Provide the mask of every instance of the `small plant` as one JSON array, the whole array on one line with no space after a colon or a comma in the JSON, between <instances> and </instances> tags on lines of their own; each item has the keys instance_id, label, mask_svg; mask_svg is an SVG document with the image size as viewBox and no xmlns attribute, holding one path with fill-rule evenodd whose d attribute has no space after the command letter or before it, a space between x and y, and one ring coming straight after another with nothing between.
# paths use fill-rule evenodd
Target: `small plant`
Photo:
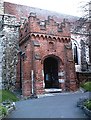
<instances>
[{"instance_id":1,"label":"small plant","mask_svg":"<svg viewBox=\"0 0 91 120\"><path fill-rule=\"evenodd\" d=\"M2 116L5 115L3 116L7 115L7 108L3 106L0 105L0 116Z\"/></svg>"},{"instance_id":2,"label":"small plant","mask_svg":"<svg viewBox=\"0 0 91 120\"><path fill-rule=\"evenodd\" d=\"M91 110L91 100L87 100L84 104L84 106L88 107L86 108L90 110Z\"/></svg>"},{"instance_id":3,"label":"small plant","mask_svg":"<svg viewBox=\"0 0 91 120\"><path fill-rule=\"evenodd\" d=\"M83 88L87 91L91 91L91 82L90 81L88 82L83 83L85 84L81 84L82 89Z\"/></svg>"}]
</instances>

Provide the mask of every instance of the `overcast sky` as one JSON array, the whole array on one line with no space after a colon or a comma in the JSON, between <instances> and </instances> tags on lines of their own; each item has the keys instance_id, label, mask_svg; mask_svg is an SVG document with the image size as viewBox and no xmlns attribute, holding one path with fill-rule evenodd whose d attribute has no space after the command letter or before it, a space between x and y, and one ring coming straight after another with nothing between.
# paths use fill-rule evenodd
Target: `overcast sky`
<instances>
[{"instance_id":1,"label":"overcast sky","mask_svg":"<svg viewBox=\"0 0 91 120\"><path fill-rule=\"evenodd\" d=\"M43 9L54 11L66 14L77 16L81 16L82 15L81 11L81 7L79 6L82 6L83 3L88 1L90 0L3 0L8 2L15 3L25 5L27 5L33 7L37 7Z\"/></svg>"}]
</instances>

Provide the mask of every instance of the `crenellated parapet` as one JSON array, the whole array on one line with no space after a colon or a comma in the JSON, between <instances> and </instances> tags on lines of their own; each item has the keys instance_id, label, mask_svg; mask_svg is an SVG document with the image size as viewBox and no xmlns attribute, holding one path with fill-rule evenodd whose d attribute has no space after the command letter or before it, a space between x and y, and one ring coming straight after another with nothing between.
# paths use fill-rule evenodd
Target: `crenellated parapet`
<instances>
[{"instance_id":1,"label":"crenellated parapet","mask_svg":"<svg viewBox=\"0 0 91 120\"><path fill-rule=\"evenodd\" d=\"M58 23L57 20L56 22L52 16L47 16L49 17L45 20L43 20L39 19L37 15L35 14L37 13L30 13L29 18L28 16L28 20L25 20L23 24L21 25L20 30L20 40L21 40L26 36L31 33L36 34L40 34L48 36L51 35L49 36L53 36L57 37L55 36L64 37L70 37L70 35L69 22L64 19L63 19L61 23Z\"/></svg>"},{"instance_id":2,"label":"crenellated parapet","mask_svg":"<svg viewBox=\"0 0 91 120\"><path fill-rule=\"evenodd\" d=\"M44 93L47 83L46 76L47 74L49 77L48 79L52 81L51 86L49 84L51 83L49 82L48 85L49 85L51 89L51 87L56 87L60 88L64 91L65 90L70 90L75 91L76 89L76 81L75 68L73 59L72 54L72 48L69 22L65 19L61 20L61 18L60 17L60 22L58 22L52 17L54 16L49 16L45 19L37 17L39 16L35 13L31 12L28 18L29 19L23 19L24 21L20 27L19 32L19 46L22 53L19 57L20 62L18 62L18 67L20 66L20 69L18 68L18 77L17 81L18 87L21 83L18 81L23 80L22 84L23 94L23 95L27 96L31 94L32 93L31 88L31 81L32 77L34 78L34 91L37 95L38 94ZM53 82L51 77L53 73L54 75L55 82ZM23 72L23 76L22 78L22 74ZM34 76L33 77L32 75L34 74ZM52 61L54 60L55 62ZM30 74L31 71L31 75ZM55 77L56 75L56 79Z\"/></svg>"},{"instance_id":3,"label":"crenellated parapet","mask_svg":"<svg viewBox=\"0 0 91 120\"><path fill-rule=\"evenodd\" d=\"M14 15L10 15L4 14L3 17L2 21L3 19L3 25L14 26L20 26L19 20L18 22L16 18Z\"/></svg>"}]
</instances>

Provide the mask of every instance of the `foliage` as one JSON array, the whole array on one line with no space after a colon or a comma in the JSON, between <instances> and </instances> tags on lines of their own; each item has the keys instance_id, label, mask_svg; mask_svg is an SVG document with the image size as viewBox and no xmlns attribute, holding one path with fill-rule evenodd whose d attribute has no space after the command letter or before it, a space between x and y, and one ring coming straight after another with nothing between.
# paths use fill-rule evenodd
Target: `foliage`
<instances>
[{"instance_id":1,"label":"foliage","mask_svg":"<svg viewBox=\"0 0 91 120\"><path fill-rule=\"evenodd\" d=\"M0 105L0 116L5 115L3 116L7 115L7 108L3 106Z\"/></svg>"},{"instance_id":2,"label":"foliage","mask_svg":"<svg viewBox=\"0 0 91 120\"><path fill-rule=\"evenodd\" d=\"M1 99L0 97L0 102L7 101L7 100L15 102L19 100L14 93L13 93L8 90L0 90L0 95Z\"/></svg>"},{"instance_id":3,"label":"foliage","mask_svg":"<svg viewBox=\"0 0 91 120\"><path fill-rule=\"evenodd\" d=\"M87 100L84 104L90 111L91 109L91 100Z\"/></svg>"},{"instance_id":4,"label":"foliage","mask_svg":"<svg viewBox=\"0 0 91 120\"><path fill-rule=\"evenodd\" d=\"M87 91L91 91L91 82L86 82L80 86L85 89Z\"/></svg>"}]
</instances>

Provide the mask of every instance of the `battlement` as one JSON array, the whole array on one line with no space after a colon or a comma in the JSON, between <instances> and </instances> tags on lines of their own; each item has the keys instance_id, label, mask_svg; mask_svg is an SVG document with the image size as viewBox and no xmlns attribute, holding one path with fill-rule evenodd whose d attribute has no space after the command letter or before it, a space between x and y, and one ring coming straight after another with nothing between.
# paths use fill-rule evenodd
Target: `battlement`
<instances>
[{"instance_id":1,"label":"battlement","mask_svg":"<svg viewBox=\"0 0 91 120\"><path fill-rule=\"evenodd\" d=\"M6 14L2 15L2 17L3 25L14 26L20 26L20 22L18 21L17 20L15 16L13 15Z\"/></svg>"},{"instance_id":2,"label":"battlement","mask_svg":"<svg viewBox=\"0 0 91 120\"><path fill-rule=\"evenodd\" d=\"M53 16L47 16L49 17L45 20L42 20L37 17L36 13L31 12L28 18L28 20L27 18L21 26L20 29L20 40L24 38L24 37L30 33L47 34L45 35L61 36L59 37L68 36L69 38L70 34L70 29L69 22L65 19L63 19L61 23L58 22L54 20Z\"/></svg>"}]
</instances>

